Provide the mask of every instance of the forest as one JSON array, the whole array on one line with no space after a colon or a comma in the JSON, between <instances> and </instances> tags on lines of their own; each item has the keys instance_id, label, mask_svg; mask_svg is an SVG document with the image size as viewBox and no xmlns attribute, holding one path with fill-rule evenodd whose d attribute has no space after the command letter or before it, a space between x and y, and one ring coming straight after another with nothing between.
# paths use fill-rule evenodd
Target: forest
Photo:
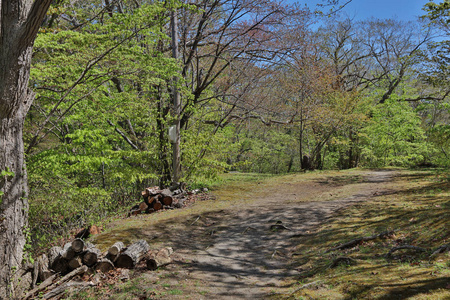
<instances>
[{"instance_id":1,"label":"forest","mask_svg":"<svg viewBox=\"0 0 450 300\"><path fill-rule=\"evenodd\" d=\"M60 237L69 235L72 229L98 223L129 210L145 187L158 185L164 187L176 182L185 182L192 188L207 187L222 173L233 172L283 174L319 170L340 170L356 168L429 168L450 166L450 68L450 1L424 4L423 16L413 21L382 19L355 20L340 11L338 1L324 1L320 8L269 0L226 0L162 1L120 0L90 1L40 0L34 1L14 1L27 8L38 22L25 22L24 28L32 28L26 49L17 38L13 39L29 58L29 72L19 71L25 81L11 86L20 86L28 96L22 106L8 96L10 83L7 70L13 60L15 44L6 42L14 33L2 24L0 54L0 119L2 123L0 141L0 220L8 219L6 207L13 197L11 187L23 164L9 163L13 150L9 149L8 121L20 105L23 127L13 132L23 132L24 189L24 210L29 210L20 246L29 255L35 254ZM0 20L5 24L13 21L15 14L22 14L6 1L1 1Z\"/></svg>"}]
</instances>

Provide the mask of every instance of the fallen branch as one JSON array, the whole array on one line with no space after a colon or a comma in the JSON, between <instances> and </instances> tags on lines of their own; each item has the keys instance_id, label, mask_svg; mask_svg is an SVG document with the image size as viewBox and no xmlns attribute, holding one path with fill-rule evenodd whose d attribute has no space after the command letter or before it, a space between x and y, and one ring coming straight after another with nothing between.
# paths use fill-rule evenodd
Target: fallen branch
<instances>
[{"instance_id":1,"label":"fallen branch","mask_svg":"<svg viewBox=\"0 0 450 300\"><path fill-rule=\"evenodd\" d=\"M55 274L51 276L50 276L37 287L32 290L26 294L23 298L23 300L25 300L29 298L35 294L38 293L46 288L51 285L52 285L53 281L58 275L59 274Z\"/></svg>"},{"instance_id":2,"label":"fallen branch","mask_svg":"<svg viewBox=\"0 0 450 300\"><path fill-rule=\"evenodd\" d=\"M68 281L74 277L78 275L81 275L87 272L88 271L88 267L85 265L82 266L72 271L53 284L49 287L49 290L53 289L62 284Z\"/></svg>"},{"instance_id":3,"label":"fallen branch","mask_svg":"<svg viewBox=\"0 0 450 300\"><path fill-rule=\"evenodd\" d=\"M292 292L289 294L293 294L303 289L313 287L311 286L316 286L322 283L323 282L319 280L317 281L316 281L309 283L303 285Z\"/></svg>"},{"instance_id":4,"label":"fallen branch","mask_svg":"<svg viewBox=\"0 0 450 300\"><path fill-rule=\"evenodd\" d=\"M86 282L80 281L82 282L68 282L43 295L43 299L49 299L60 295L63 294L69 290L73 292L78 291L90 286L94 286L95 285L91 282Z\"/></svg>"},{"instance_id":5,"label":"fallen branch","mask_svg":"<svg viewBox=\"0 0 450 300\"><path fill-rule=\"evenodd\" d=\"M385 232L367 237L358 238L348 242L336 247L330 249L325 252L326 253L337 250L341 250L353 247L363 242L374 240L380 238L384 238L394 233L394 231L387 231Z\"/></svg>"},{"instance_id":6,"label":"fallen branch","mask_svg":"<svg viewBox=\"0 0 450 300\"><path fill-rule=\"evenodd\" d=\"M199 215L196 219L197 220L195 220L189 225L191 226L197 222L200 218L200 217Z\"/></svg>"},{"instance_id":7,"label":"fallen branch","mask_svg":"<svg viewBox=\"0 0 450 300\"><path fill-rule=\"evenodd\" d=\"M450 251L450 244L446 244L441 246L437 248L436 248L430 256L430 258L432 258L438 254L448 251Z\"/></svg>"}]
</instances>

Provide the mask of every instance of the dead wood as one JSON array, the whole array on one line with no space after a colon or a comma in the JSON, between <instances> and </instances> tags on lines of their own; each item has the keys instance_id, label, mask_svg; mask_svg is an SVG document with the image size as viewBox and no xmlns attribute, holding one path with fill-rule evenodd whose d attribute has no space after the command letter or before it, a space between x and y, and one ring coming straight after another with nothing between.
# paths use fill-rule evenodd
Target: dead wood
<instances>
[{"instance_id":1,"label":"dead wood","mask_svg":"<svg viewBox=\"0 0 450 300\"><path fill-rule=\"evenodd\" d=\"M79 256L72 258L69 262L69 268L73 270L78 268L82 266L83 265L82 261L82 257L80 256Z\"/></svg>"},{"instance_id":2,"label":"dead wood","mask_svg":"<svg viewBox=\"0 0 450 300\"><path fill-rule=\"evenodd\" d=\"M57 264L60 257L60 254L62 250L62 248L58 246L53 246L55 247L50 248L48 252L48 254L49 268L54 269L54 266Z\"/></svg>"},{"instance_id":3,"label":"dead wood","mask_svg":"<svg viewBox=\"0 0 450 300\"><path fill-rule=\"evenodd\" d=\"M124 242L116 242L115 244L108 249L108 254L113 256L117 256L125 247L126 246L122 243Z\"/></svg>"},{"instance_id":4,"label":"dead wood","mask_svg":"<svg viewBox=\"0 0 450 300\"><path fill-rule=\"evenodd\" d=\"M139 209L141 213L142 212L146 211L149 207L145 202L141 202L139 205Z\"/></svg>"},{"instance_id":5,"label":"dead wood","mask_svg":"<svg viewBox=\"0 0 450 300\"><path fill-rule=\"evenodd\" d=\"M342 256L333 260L333 261L329 268L334 268L340 265L355 265L357 261L349 257Z\"/></svg>"},{"instance_id":6,"label":"dead wood","mask_svg":"<svg viewBox=\"0 0 450 300\"><path fill-rule=\"evenodd\" d=\"M97 262L99 258L101 255L101 251L94 246L93 244L89 243L87 243L87 246L84 254L82 259L83 263L89 267L94 266Z\"/></svg>"},{"instance_id":7,"label":"dead wood","mask_svg":"<svg viewBox=\"0 0 450 300\"><path fill-rule=\"evenodd\" d=\"M189 225L191 226L195 224L200 218L200 216L199 216Z\"/></svg>"},{"instance_id":8,"label":"dead wood","mask_svg":"<svg viewBox=\"0 0 450 300\"><path fill-rule=\"evenodd\" d=\"M42 299L48 299L62 295L68 291L72 292L81 290L87 287L95 285L91 282L85 282L81 281L75 282L77 281L73 281L71 282L67 282L45 294L44 294Z\"/></svg>"},{"instance_id":9,"label":"dead wood","mask_svg":"<svg viewBox=\"0 0 450 300\"><path fill-rule=\"evenodd\" d=\"M411 245L401 245L403 246L393 247L386 255L386 257L389 257L393 255L391 254L399 250L407 249L416 251L421 252L427 252L428 250L424 248L419 247Z\"/></svg>"},{"instance_id":10,"label":"dead wood","mask_svg":"<svg viewBox=\"0 0 450 300\"><path fill-rule=\"evenodd\" d=\"M53 281L57 276L57 274L53 274L55 275L50 276L37 287L28 292L23 298L23 300L25 300L29 298L35 294L38 293L46 288L51 285L52 285Z\"/></svg>"},{"instance_id":11,"label":"dead wood","mask_svg":"<svg viewBox=\"0 0 450 300\"><path fill-rule=\"evenodd\" d=\"M103 258L104 259L99 260L95 266L95 268L94 269L103 273L106 273L114 269L114 264L109 259Z\"/></svg>"},{"instance_id":12,"label":"dead wood","mask_svg":"<svg viewBox=\"0 0 450 300\"><path fill-rule=\"evenodd\" d=\"M90 233L90 226L88 227L83 229L78 232L75 236L75 238L83 239L87 239L89 237Z\"/></svg>"},{"instance_id":13,"label":"dead wood","mask_svg":"<svg viewBox=\"0 0 450 300\"><path fill-rule=\"evenodd\" d=\"M146 263L147 269L151 270L155 270L163 266L170 264L172 260L170 256L173 252L173 249L170 247L166 248L164 248L160 250L152 257L147 257L146 259Z\"/></svg>"},{"instance_id":14,"label":"dead wood","mask_svg":"<svg viewBox=\"0 0 450 300\"><path fill-rule=\"evenodd\" d=\"M337 250L341 250L354 247L355 246L362 243L363 242L374 240L380 238L384 238L393 234L396 231L388 231L378 234L367 237L364 237L355 239L336 247L329 249L324 253L326 253Z\"/></svg>"},{"instance_id":15,"label":"dead wood","mask_svg":"<svg viewBox=\"0 0 450 300\"><path fill-rule=\"evenodd\" d=\"M56 246L55 246L50 249L48 253L49 267L51 269L58 273L64 274L64 273L68 272L69 268L67 260L66 260L60 255L63 251L62 247Z\"/></svg>"},{"instance_id":16,"label":"dead wood","mask_svg":"<svg viewBox=\"0 0 450 300\"><path fill-rule=\"evenodd\" d=\"M173 202L173 200L172 196L164 196L162 200L162 204L165 206L171 206Z\"/></svg>"},{"instance_id":17,"label":"dead wood","mask_svg":"<svg viewBox=\"0 0 450 300\"><path fill-rule=\"evenodd\" d=\"M153 207L154 211L156 211L161 210L163 206L161 202L158 200L153 202Z\"/></svg>"},{"instance_id":18,"label":"dead wood","mask_svg":"<svg viewBox=\"0 0 450 300\"><path fill-rule=\"evenodd\" d=\"M72 242L72 249L77 253L83 252L85 244L83 240L79 238L78 238L73 241Z\"/></svg>"},{"instance_id":19,"label":"dead wood","mask_svg":"<svg viewBox=\"0 0 450 300\"><path fill-rule=\"evenodd\" d=\"M45 281L45 280L53 275L53 273L52 271L48 269L49 265L49 261L47 256L44 254L40 256L39 256L36 261L37 269L38 277L41 282Z\"/></svg>"},{"instance_id":20,"label":"dead wood","mask_svg":"<svg viewBox=\"0 0 450 300\"><path fill-rule=\"evenodd\" d=\"M316 281L309 283L303 285L296 289L292 292L289 294L293 294L303 289L308 288L315 286L316 286L322 283L323 282L319 280L317 281Z\"/></svg>"},{"instance_id":21,"label":"dead wood","mask_svg":"<svg viewBox=\"0 0 450 300\"><path fill-rule=\"evenodd\" d=\"M75 255L76 254L72 247L71 243L66 243L63 248L61 252L60 251L60 256L65 259L67 260L71 260Z\"/></svg>"},{"instance_id":22,"label":"dead wood","mask_svg":"<svg viewBox=\"0 0 450 300\"><path fill-rule=\"evenodd\" d=\"M34 265L32 277L31 289L34 289L39 278L39 266L38 259L36 259L34 263Z\"/></svg>"},{"instance_id":23,"label":"dead wood","mask_svg":"<svg viewBox=\"0 0 450 300\"><path fill-rule=\"evenodd\" d=\"M432 258L438 254L443 253L447 251L450 251L450 244L445 244L441 246L437 248L436 248L430 256L430 258Z\"/></svg>"},{"instance_id":24,"label":"dead wood","mask_svg":"<svg viewBox=\"0 0 450 300\"><path fill-rule=\"evenodd\" d=\"M139 240L131 245L123 252L119 255L115 262L116 266L120 268L125 268L130 269L135 267L138 262L142 259L145 254L149 251L150 247L147 242L148 241L143 240Z\"/></svg>"},{"instance_id":25,"label":"dead wood","mask_svg":"<svg viewBox=\"0 0 450 300\"><path fill-rule=\"evenodd\" d=\"M74 277L78 275L82 275L87 272L89 268L86 266L84 265L72 271L71 272L64 276L55 283L51 285L48 289L51 290L60 285L70 280Z\"/></svg>"}]
</instances>

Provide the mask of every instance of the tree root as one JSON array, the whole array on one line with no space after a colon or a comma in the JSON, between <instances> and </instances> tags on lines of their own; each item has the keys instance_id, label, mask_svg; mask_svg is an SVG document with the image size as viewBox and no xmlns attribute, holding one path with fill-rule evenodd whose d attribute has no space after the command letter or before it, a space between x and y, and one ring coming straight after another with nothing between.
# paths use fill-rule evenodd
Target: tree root
<instances>
[{"instance_id":1,"label":"tree root","mask_svg":"<svg viewBox=\"0 0 450 300\"><path fill-rule=\"evenodd\" d=\"M428 250L424 248L419 247L411 245L404 245L396 247L395 247L390 250L386 255L386 257L391 257L394 252L399 250L406 249L414 250L418 252L427 252Z\"/></svg>"},{"instance_id":2,"label":"tree root","mask_svg":"<svg viewBox=\"0 0 450 300\"><path fill-rule=\"evenodd\" d=\"M332 263L329 268L334 268L338 266L343 264L348 265L354 265L356 264L356 260L352 259L353 258L347 257L342 256L337 258L332 262Z\"/></svg>"},{"instance_id":3,"label":"tree root","mask_svg":"<svg viewBox=\"0 0 450 300\"><path fill-rule=\"evenodd\" d=\"M337 250L341 250L353 247L363 242L374 240L380 238L384 238L393 234L396 231L387 231L385 232L367 237L358 238L348 242L336 247L329 249L324 253L326 253Z\"/></svg>"},{"instance_id":4,"label":"tree root","mask_svg":"<svg viewBox=\"0 0 450 300\"><path fill-rule=\"evenodd\" d=\"M445 244L441 246L437 248L436 248L430 256L430 258L432 258L438 254L443 253L447 251L450 251L450 244Z\"/></svg>"}]
</instances>

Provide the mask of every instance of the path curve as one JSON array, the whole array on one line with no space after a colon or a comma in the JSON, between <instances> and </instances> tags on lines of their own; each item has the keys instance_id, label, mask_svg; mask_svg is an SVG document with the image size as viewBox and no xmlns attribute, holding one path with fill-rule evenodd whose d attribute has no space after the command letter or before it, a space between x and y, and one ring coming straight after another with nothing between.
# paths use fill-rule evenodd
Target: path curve
<instances>
[{"instance_id":1,"label":"path curve","mask_svg":"<svg viewBox=\"0 0 450 300\"><path fill-rule=\"evenodd\" d=\"M204 249L195 249L195 254L188 248L180 250L192 262L189 267L189 276L191 280L200 279L208 293L204 299L262 299L272 287L281 285L283 280L290 276L298 274L295 270L289 270L289 254L296 245L296 238L309 233L322 224L338 210L352 204L366 200L374 195L388 192L385 188L385 184L389 182L394 175L394 171L372 171L365 174L365 180L356 187L352 195L334 200L298 203L290 201L290 197L268 197L252 203L246 207L239 208L239 212L232 214L224 214L220 220L222 229L218 232L211 231L211 244ZM271 226L277 222L289 229L271 230Z\"/></svg>"}]
</instances>

